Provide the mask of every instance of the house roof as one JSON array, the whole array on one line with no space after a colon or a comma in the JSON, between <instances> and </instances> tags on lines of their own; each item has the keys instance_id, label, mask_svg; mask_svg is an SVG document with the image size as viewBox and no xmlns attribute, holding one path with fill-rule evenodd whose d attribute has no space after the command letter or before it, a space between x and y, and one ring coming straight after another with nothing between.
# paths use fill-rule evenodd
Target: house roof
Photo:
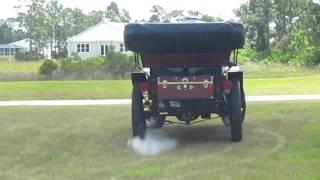
<instances>
[{"instance_id":1,"label":"house roof","mask_svg":"<svg viewBox=\"0 0 320 180\"><path fill-rule=\"evenodd\" d=\"M25 39L24 39L14 42L13 42L9 44L0 44L0 48L17 48L21 49L28 48L29 46L29 38Z\"/></svg>"},{"instance_id":2,"label":"house roof","mask_svg":"<svg viewBox=\"0 0 320 180\"><path fill-rule=\"evenodd\" d=\"M30 39L28 38L24 39L8 44L10 45L14 45L21 46L23 48L28 48L29 46Z\"/></svg>"},{"instance_id":3,"label":"house roof","mask_svg":"<svg viewBox=\"0 0 320 180\"><path fill-rule=\"evenodd\" d=\"M124 31L125 23L106 22L102 22L82 32L75 36L74 36L67 41L67 43L74 42L89 42L108 41L124 41L123 33Z\"/></svg>"},{"instance_id":4,"label":"house roof","mask_svg":"<svg viewBox=\"0 0 320 180\"><path fill-rule=\"evenodd\" d=\"M18 49L22 49L26 47L24 47L19 45L11 44L0 44L0 48L12 48L16 49L17 48Z\"/></svg>"}]
</instances>

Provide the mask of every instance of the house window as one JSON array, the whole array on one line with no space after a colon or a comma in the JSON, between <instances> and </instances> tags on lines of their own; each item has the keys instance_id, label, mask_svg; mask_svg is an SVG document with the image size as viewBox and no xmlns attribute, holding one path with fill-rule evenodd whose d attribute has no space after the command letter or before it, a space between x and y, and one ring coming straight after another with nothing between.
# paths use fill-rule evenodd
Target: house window
<instances>
[{"instance_id":1,"label":"house window","mask_svg":"<svg viewBox=\"0 0 320 180\"><path fill-rule=\"evenodd\" d=\"M5 55L5 53L4 48L0 48L0 55Z\"/></svg>"},{"instance_id":2,"label":"house window","mask_svg":"<svg viewBox=\"0 0 320 180\"><path fill-rule=\"evenodd\" d=\"M12 48L10 50L10 55L12 56L16 53L16 49Z\"/></svg>"},{"instance_id":3,"label":"house window","mask_svg":"<svg viewBox=\"0 0 320 180\"><path fill-rule=\"evenodd\" d=\"M108 51L108 45L101 45L101 56L103 56L107 55Z\"/></svg>"},{"instance_id":4,"label":"house window","mask_svg":"<svg viewBox=\"0 0 320 180\"><path fill-rule=\"evenodd\" d=\"M120 52L124 52L124 46L121 42L120 47Z\"/></svg>"},{"instance_id":5,"label":"house window","mask_svg":"<svg viewBox=\"0 0 320 180\"><path fill-rule=\"evenodd\" d=\"M104 56L105 55L104 46L105 45L101 45L101 56Z\"/></svg>"},{"instance_id":6,"label":"house window","mask_svg":"<svg viewBox=\"0 0 320 180\"><path fill-rule=\"evenodd\" d=\"M85 44L81 44L81 52L85 52Z\"/></svg>"},{"instance_id":7,"label":"house window","mask_svg":"<svg viewBox=\"0 0 320 180\"><path fill-rule=\"evenodd\" d=\"M86 52L89 52L89 44L86 44Z\"/></svg>"},{"instance_id":8,"label":"house window","mask_svg":"<svg viewBox=\"0 0 320 180\"><path fill-rule=\"evenodd\" d=\"M89 44L77 44L77 52L89 52L90 50Z\"/></svg>"},{"instance_id":9,"label":"house window","mask_svg":"<svg viewBox=\"0 0 320 180\"><path fill-rule=\"evenodd\" d=\"M9 48L5 48L5 55L10 55L9 52L10 54L10 49Z\"/></svg>"}]
</instances>

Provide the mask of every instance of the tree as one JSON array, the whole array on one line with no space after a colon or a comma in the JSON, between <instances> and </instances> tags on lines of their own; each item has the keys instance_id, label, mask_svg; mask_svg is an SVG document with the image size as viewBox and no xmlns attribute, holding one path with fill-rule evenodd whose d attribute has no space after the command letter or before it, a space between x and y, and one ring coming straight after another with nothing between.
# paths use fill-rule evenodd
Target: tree
<instances>
[{"instance_id":1,"label":"tree","mask_svg":"<svg viewBox=\"0 0 320 180\"><path fill-rule=\"evenodd\" d=\"M114 22L121 22L128 23L131 19L129 12L123 9L121 11L118 6L115 2L111 2L107 9L105 13L105 17L111 21Z\"/></svg>"},{"instance_id":2,"label":"tree","mask_svg":"<svg viewBox=\"0 0 320 180\"><path fill-rule=\"evenodd\" d=\"M27 35L30 39L29 46L30 51L33 51L33 40L35 40L37 44L38 47L42 47L45 45L45 41L47 40L47 32L45 28L47 27L47 20L45 20L45 13L44 6L45 0L29 0L26 6L27 10L26 12L20 12L18 15L17 20L20 24L20 26L24 28L26 31Z\"/></svg>"},{"instance_id":3,"label":"tree","mask_svg":"<svg viewBox=\"0 0 320 180\"><path fill-rule=\"evenodd\" d=\"M182 10L173 10L167 14L167 16L170 22L180 22L185 21L186 17L184 15L184 11Z\"/></svg>"},{"instance_id":4,"label":"tree","mask_svg":"<svg viewBox=\"0 0 320 180\"><path fill-rule=\"evenodd\" d=\"M128 23L132 20L131 19L130 14L127 10L123 9L122 10L121 22Z\"/></svg>"},{"instance_id":5,"label":"tree","mask_svg":"<svg viewBox=\"0 0 320 180\"><path fill-rule=\"evenodd\" d=\"M183 10L173 10L168 12L167 10L162 7L158 5L154 5L150 11L152 13L150 19L149 17L149 22L156 23L164 23L179 22L183 22L187 20L187 18L185 15L185 11ZM216 18L202 13L198 11L189 11L189 13L191 13L197 16L201 17L199 20L207 22L209 22L224 21L220 18Z\"/></svg>"},{"instance_id":6,"label":"tree","mask_svg":"<svg viewBox=\"0 0 320 180\"><path fill-rule=\"evenodd\" d=\"M104 12L99 10L100 11L92 11L88 14L87 21L87 25L89 26L93 26L103 21L104 17Z\"/></svg>"},{"instance_id":7,"label":"tree","mask_svg":"<svg viewBox=\"0 0 320 180\"><path fill-rule=\"evenodd\" d=\"M250 1L246 3L241 5L240 8L235 11L235 13L239 18L240 16L241 21L245 24L247 33L248 33L248 41L249 39L251 45L255 47L257 51L265 51L270 49L270 25L272 21L272 16L271 12L272 6L271 0L250 0Z\"/></svg>"},{"instance_id":8,"label":"tree","mask_svg":"<svg viewBox=\"0 0 320 180\"><path fill-rule=\"evenodd\" d=\"M274 17L274 22L276 26L275 28L276 30L276 34L277 40L281 40L285 35L291 33L293 29L293 20L298 14L294 12L299 9L294 9L295 6L298 5L298 1L294 0L284 1L286 0L278 0L280 1L275 1L273 2L274 6L274 13L275 19Z\"/></svg>"},{"instance_id":9,"label":"tree","mask_svg":"<svg viewBox=\"0 0 320 180\"><path fill-rule=\"evenodd\" d=\"M320 29L320 5L315 3L311 0L250 0L250 1L242 5L234 12L245 26L247 35L247 42L249 42L251 48L256 50L258 55L272 55L273 60L276 56L277 60L284 62L293 61L293 63L308 64L315 64L320 62L320 52L319 48L320 42L320 37L319 33Z\"/></svg>"},{"instance_id":10,"label":"tree","mask_svg":"<svg viewBox=\"0 0 320 180\"><path fill-rule=\"evenodd\" d=\"M60 4L59 4L57 0L51 0L46 6L47 15L47 19L49 26L49 31L48 33L50 37L50 44L51 52L53 52L53 43L55 46L54 52L57 52L56 47L57 49L56 43L57 45L57 33L60 28L61 30L60 24L61 26L61 15L63 10L63 6Z\"/></svg>"},{"instance_id":11,"label":"tree","mask_svg":"<svg viewBox=\"0 0 320 180\"><path fill-rule=\"evenodd\" d=\"M120 15L121 17L120 11L117 4L115 2L111 2L109 6L107 8L105 17L106 16L110 21L115 22L119 22L121 21L120 18L121 20Z\"/></svg>"},{"instance_id":12,"label":"tree","mask_svg":"<svg viewBox=\"0 0 320 180\"><path fill-rule=\"evenodd\" d=\"M170 22L170 20L169 20L167 11L162 7L158 5L154 5L151 10L150 10L152 14L149 20L149 22L155 23L164 22Z\"/></svg>"},{"instance_id":13,"label":"tree","mask_svg":"<svg viewBox=\"0 0 320 180\"><path fill-rule=\"evenodd\" d=\"M10 18L6 20L0 20L0 44L6 44L26 38L26 33L20 29L16 29L14 28L16 25L15 19L11 18Z\"/></svg>"},{"instance_id":14,"label":"tree","mask_svg":"<svg viewBox=\"0 0 320 180\"><path fill-rule=\"evenodd\" d=\"M320 29L320 5L319 3L315 3L311 1L307 1L309 2L306 2L302 5L305 7L303 13L301 9L299 13L300 14L302 15L298 17L297 25L298 25L300 29L305 29L308 31L305 31L308 35L310 39L311 42L317 45L320 45L320 33L319 35Z\"/></svg>"},{"instance_id":15,"label":"tree","mask_svg":"<svg viewBox=\"0 0 320 180\"><path fill-rule=\"evenodd\" d=\"M202 14L202 16L200 20L206 22L220 22L224 20L219 17L214 17L206 14Z\"/></svg>"},{"instance_id":16,"label":"tree","mask_svg":"<svg viewBox=\"0 0 320 180\"><path fill-rule=\"evenodd\" d=\"M75 34L75 26L73 18L73 10L70 8L66 8L62 10L61 19L61 29L58 29L57 36L58 39L64 42L67 40L68 36L71 36Z\"/></svg>"},{"instance_id":17,"label":"tree","mask_svg":"<svg viewBox=\"0 0 320 180\"><path fill-rule=\"evenodd\" d=\"M88 27L86 23L87 22L87 18L86 14L84 14L82 10L78 8L76 8L71 11L71 17L68 18L71 18L71 33L74 34L74 35L79 33L86 29Z\"/></svg>"},{"instance_id":18,"label":"tree","mask_svg":"<svg viewBox=\"0 0 320 180\"><path fill-rule=\"evenodd\" d=\"M6 22L7 21L1 20L0 21L0 44L4 44L11 43L13 38L13 31L12 27L9 26Z\"/></svg>"}]
</instances>

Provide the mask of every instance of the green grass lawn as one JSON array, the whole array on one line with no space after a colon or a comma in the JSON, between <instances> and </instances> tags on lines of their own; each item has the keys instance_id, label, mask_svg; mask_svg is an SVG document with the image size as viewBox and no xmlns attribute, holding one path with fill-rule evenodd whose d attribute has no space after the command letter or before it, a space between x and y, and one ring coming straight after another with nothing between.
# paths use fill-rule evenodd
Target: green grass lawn
<instances>
[{"instance_id":1,"label":"green grass lawn","mask_svg":"<svg viewBox=\"0 0 320 180\"><path fill-rule=\"evenodd\" d=\"M272 63L268 64L258 63L248 63L250 62L243 64L240 65L243 70L244 70L246 78L254 78L252 79L261 78L278 78L291 77L308 76L312 76L316 74L320 74L320 66L316 66L312 68L310 67L303 67L293 66L282 64Z\"/></svg>"},{"instance_id":2,"label":"green grass lawn","mask_svg":"<svg viewBox=\"0 0 320 180\"><path fill-rule=\"evenodd\" d=\"M40 67L42 62L15 62L17 61L9 62L1 62L0 60L0 81L14 81L18 80L25 81L36 80L40 79L39 70Z\"/></svg>"},{"instance_id":3,"label":"green grass lawn","mask_svg":"<svg viewBox=\"0 0 320 180\"><path fill-rule=\"evenodd\" d=\"M292 77L284 78L272 78L250 79L246 79L245 82L245 90L247 95L276 95L299 94L319 94L320 92L320 74L315 76Z\"/></svg>"},{"instance_id":4,"label":"green grass lawn","mask_svg":"<svg viewBox=\"0 0 320 180\"><path fill-rule=\"evenodd\" d=\"M106 80L104 81L33 81L11 82L0 82L0 100L26 100L41 99L45 100L50 99L95 99L118 98L130 98L131 92L131 81L127 80ZM295 77L285 78L281 78L245 79L245 90L247 95L257 95L300 94L313 94L320 93L320 75L314 76Z\"/></svg>"},{"instance_id":5,"label":"green grass lawn","mask_svg":"<svg viewBox=\"0 0 320 180\"><path fill-rule=\"evenodd\" d=\"M24 74L31 73L38 73L39 71L40 65L41 67L42 62L38 62L37 61L33 62L0 62L0 73L2 74L19 73L26 73Z\"/></svg>"},{"instance_id":6,"label":"green grass lawn","mask_svg":"<svg viewBox=\"0 0 320 180\"><path fill-rule=\"evenodd\" d=\"M0 63L3 63L14 62L15 60L14 56L0 56Z\"/></svg>"},{"instance_id":7,"label":"green grass lawn","mask_svg":"<svg viewBox=\"0 0 320 180\"><path fill-rule=\"evenodd\" d=\"M320 126L319 115L320 101L315 102L275 103L249 103L247 116L244 126L244 140L240 143L230 143L229 138L229 129L223 127L220 120L209 121L204 124L189 126L177 125L163 128L163 131L171 137L179 141L177 149L154 157L143 157L136 154L126 147L127 140L131 135L130 124L130 106L58 107L0 107L0 179L124 179L244 179L291 179L320 179Z\"/></svg>"},{"instance_id":8,"label":"green grass lawn","mask_svg":"<svg viewBox=\"0 0 320 180\"><path fill-rule=\"evenodd\" d=\"M129 98L131 95L131 81L127 80L120 80L118 81L109 80L105 81L33 81L11 82L0 82L0 100L14 100L18 99L22 100L43 99L43 100L52 99L93 99L116 98Z\"/></svg>"}]
</instances>

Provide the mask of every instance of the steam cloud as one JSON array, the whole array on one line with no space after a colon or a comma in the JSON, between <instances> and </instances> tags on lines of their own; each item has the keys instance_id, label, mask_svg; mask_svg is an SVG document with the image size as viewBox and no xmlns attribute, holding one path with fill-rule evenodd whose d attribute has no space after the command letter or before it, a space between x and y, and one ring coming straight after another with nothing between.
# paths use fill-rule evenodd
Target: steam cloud
<instances>
[{"instance_id":1,"label":"steam cloud","mask_svg":"<svg viewBox=\"0 0 320 180\"><path fill-rule=\"evenodd\" d=\"M154 156L159 154L163 152L169 151L175 149L177 146L177 140L168 137L163 131L159 130L153 130L151 131L147 131L145 138L143 140L138 137L128 140L128 144L127 142L128 147L133 149L137 154L145 156Z\"/></svg>"}]
</instances>

